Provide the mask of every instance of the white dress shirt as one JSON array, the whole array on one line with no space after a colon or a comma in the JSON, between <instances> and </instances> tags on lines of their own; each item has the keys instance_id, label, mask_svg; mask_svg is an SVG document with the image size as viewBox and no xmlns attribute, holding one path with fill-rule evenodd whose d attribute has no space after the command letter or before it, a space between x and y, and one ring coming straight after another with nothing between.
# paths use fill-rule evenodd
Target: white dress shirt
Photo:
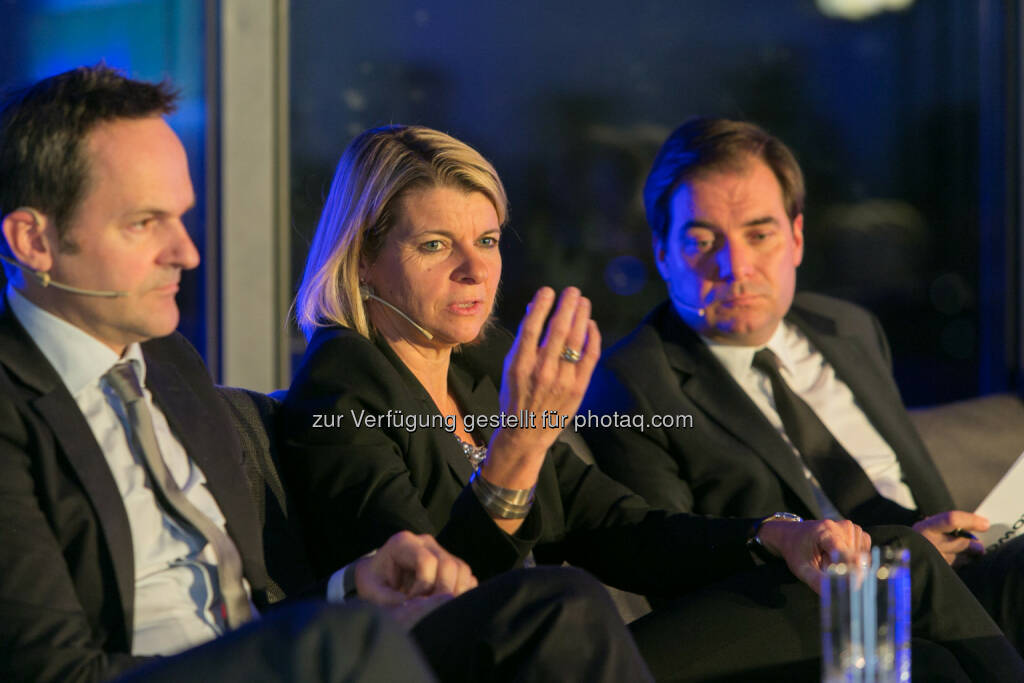
<instances>
[{"instance_id":1,"label":"white dress shirt","mask_svg":"<svg viewBox=\"0 0 1024 683\"><path fill-rule=\"evenodd\" d=\"M860 408L848 386L836 376L834 369L798 328L783 321L765 346L775 353L779 361L780 373L790 388L806 402L836 439L861 466L880 494L909 509L916 509L916 504L910 490L903 481L900 465L893 450L877 431ZM770 379L752 367L753 356L761 347L730 346L702 337L712 352L753 401L786 442L792 447L775 406ZM841 515L827 498L813 475L800 460L804 473L810 482L824 518L842 519ZM793 447L794 457L799 458L799 453Z\"/></svg>"},{"instance_id":2,"label":"white dress shirt","mask_svg":"<svg viewBox=\"0 0 1024 683\"><path fill-rule=\"evenodd\" d=\"M123 423L124 410L119 398L100 378L120 360L131 360L144 388L146 367L139 344L129 345L122 358L104 344L73 325L37 307L9 286L6 293L13 313L51 363L79 407L99 445L122 498L130 526L135 577L133 655L172 654L207 641L224 632L225 624L211 607L219 593L215 556L202 537L181 525L162 508L153 494L143 462L130 446ZM204 474L189 457L147 388L143 396L152 415L157 440L168 470L192 504L224 530L225 518L207 487Z\"/></svg>"}]
</instances>

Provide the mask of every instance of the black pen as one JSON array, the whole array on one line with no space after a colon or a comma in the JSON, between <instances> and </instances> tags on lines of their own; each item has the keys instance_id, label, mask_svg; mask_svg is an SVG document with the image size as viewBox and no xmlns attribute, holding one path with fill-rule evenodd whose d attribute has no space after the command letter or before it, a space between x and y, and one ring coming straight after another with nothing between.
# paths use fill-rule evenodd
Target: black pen
<instances>
[{"instance_id":1,"label":"black pen","mask_svg":"<svg viewBox=\"0 0 1024 683\"><path fill-rule=\"evenodd\" d=\"M956 528L946 533L952 537L959 538L965 538L973 540L977 540L977 537L972 533L964 529L960 528Z\"/></svg>"}]
</instances>

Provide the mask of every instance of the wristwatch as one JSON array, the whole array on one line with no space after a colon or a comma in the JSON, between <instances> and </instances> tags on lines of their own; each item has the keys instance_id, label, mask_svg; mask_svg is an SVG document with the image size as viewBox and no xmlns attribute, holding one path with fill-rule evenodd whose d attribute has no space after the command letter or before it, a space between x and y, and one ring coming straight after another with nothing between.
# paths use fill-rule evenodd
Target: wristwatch
<instances>
[{"instance_id":1,"label":"wristwatch","mask_svg":"<svg viewBox=\"0 0 1024 683\"><path fill-rule=\"evenodd\" d=\"M768 561L775 558L763 544L759 536L761 528L765 523L771 521L800 522L804 521L802 517L790 512L776 512L771 515L756 521L751 528L746 543L747 549L758 558L764 561Z\"/></svg>"}]
</instances>

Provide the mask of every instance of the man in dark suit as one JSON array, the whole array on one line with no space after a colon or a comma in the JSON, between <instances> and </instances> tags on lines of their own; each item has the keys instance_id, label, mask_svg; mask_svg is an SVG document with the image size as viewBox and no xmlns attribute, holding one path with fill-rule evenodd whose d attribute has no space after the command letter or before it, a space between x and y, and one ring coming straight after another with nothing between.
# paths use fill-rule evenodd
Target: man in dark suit
<instances>
[{"instance_id":1,"label":"man in dark suit","mask_svg":"<svg viewBox=\"0 0 1024 683\"><path fill-rule=\"evenodd\" d=\"M852 520L863 525L891 523L910 525L928 539L957 570L1020 649L1024 642L1024 624L1017 608L1024 600L1024 555L1020 541L988 556L969 532L987 529L987 520L968 512L953 510L952 499L906 413L892 377L888 345L876 318L857 306L827 297L794 293L796 273L804 252L803 178L793 155L780 141L750 123L694 118L677 129L662 146L646 183L644 196L658 268L668 287L670 300L650 313L640 327L607 354L593 380L581 413L644 414L646 426L584 431L600 467L659 507L709 514L748 516L787 510L808 517ZM669 428L659 425L669 415Z\"/></svg>"},{"instance_id":2,"label":"man in dark suit","mask_svg":"<svg viewBox=\"0 0 1024 683\"><path fill-rule=\"evenodd\" d=\"M182 144L161 117L173 108L174 96L166 86L132 81L103 66L57 74L14 95L0 107L0 211L7 287L0 308L0 679L16 681L93 681L126 673L150 680L383 680L431 680L433 675L410 638L376 608L302 603L258 619L257 608L267 607L267 575L257 513L246 489L242 450L228 414L200 358L183 337L174 333L179 317L175 297L181 272L197 266L199 256L181 220L195 200ZM442 678L461 679L582 673L612 681L649 675L597 582L577 572L556 571L498 581L454 599L477 584L467 565L443 550L432 537L402 533L391 538L373 554L335 572L320 590L334 603L355 597L387 607L399 618L421 619L413 636ZM461 658L470 642L474 656Z\"/></svg>"}]
</instances>

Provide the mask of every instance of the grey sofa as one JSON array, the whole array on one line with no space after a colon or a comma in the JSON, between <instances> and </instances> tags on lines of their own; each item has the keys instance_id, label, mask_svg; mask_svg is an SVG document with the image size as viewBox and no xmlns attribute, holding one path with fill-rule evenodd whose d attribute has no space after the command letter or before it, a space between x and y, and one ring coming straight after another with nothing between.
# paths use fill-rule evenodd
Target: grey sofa
<instances>
[{"instance_id":1,"label":"grey sofa","mask_svg":"<svg viewBox=\"0 0 1024 683\"><path fill-rule=\"evenodd\" d=\"M973 511L1024 450L1024 404L1018 396L1010 394L997 394L926 408L910 410L910 415L951 492L958 509Z\"/></svg>"}]
</instances>

